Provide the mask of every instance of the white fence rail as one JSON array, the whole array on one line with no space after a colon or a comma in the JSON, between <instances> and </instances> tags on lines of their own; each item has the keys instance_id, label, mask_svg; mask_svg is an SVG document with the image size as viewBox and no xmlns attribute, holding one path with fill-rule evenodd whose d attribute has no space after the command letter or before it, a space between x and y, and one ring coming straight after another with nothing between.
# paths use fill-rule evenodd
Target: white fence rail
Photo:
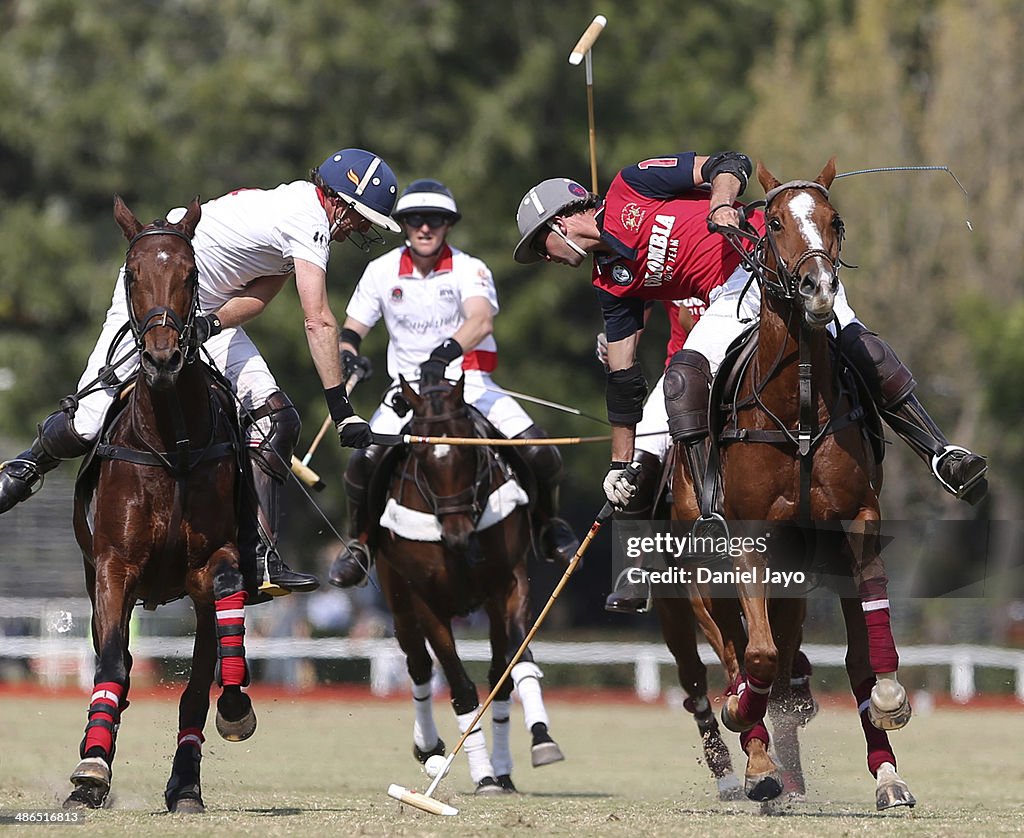
<instances>
[{"instance_id":1,"label":"white fence rail","mask_svg":"<svg viewBox=\"0 0 1024 838\"><path fill-rule=\"evenodd\" d=\"M69 630L72 625L80 628L89 624L90 611L87 599L60 600L0 598L0 620L29 620L37 626L35 635L0 636L0 659L28 659L44 682L53 682L74 673L85 687L92 684L94 660L89 640ZM362 659L370 662L370 686L376 695L407 689L404 658L394 638L272 638L252 636L245 638L248 657L266 660L319 660ZM661 666L675 664L668 650L661 643L596 641L590 642L535 641L530 647L540 664L598 665L623 664L633 665L635 691L642 700L656 700L662 693ZM900 648L902 666L934 666L949 667L952 699L966 703L976 694L975 672L978 667L1002 668L1014 672L1016 698L1024 703L1024 650L973 645L921 645ZM137 636L131 645L134 657L188 659L192 654L192 637ZM845 645L804 644L803 649L815 667L845 667ZM490 650L487 640L458 640L459 655L466 661L490 661ZM711 647L701 645L701 657L708 665L717 662Z\"/></svg>"}]
</instances>

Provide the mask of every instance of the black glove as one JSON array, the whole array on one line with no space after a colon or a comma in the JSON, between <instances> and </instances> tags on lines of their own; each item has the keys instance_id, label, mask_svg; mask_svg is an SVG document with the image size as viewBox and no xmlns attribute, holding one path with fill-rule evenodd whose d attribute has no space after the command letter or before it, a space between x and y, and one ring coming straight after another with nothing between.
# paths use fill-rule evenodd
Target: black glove
<instances>
[{"instance_id":1,"label":"black glove","mask_svg":"<svg viewBox=\"0 0 1024 838\"><path fill-rule=\"evenodd\" d=\"M454 339L448 339L434 349L428 359L420 365L420 382L427 380L441 380L449 364L463 354L463 350L460 344Z\"/></svg>"},{"instance_id":2,"label":"black glove","mask_svg":"<svg viewBox=\"0 0 1024 838\"><path fill-rule=\"evenodd\" d=\"M348 382L354 373L360 381L371 379L373 372L372 363L368 357L356 354L348 350L342 350L341 356L343 367L343 381Z\"/></svg>"},{"instance_id":3,"label":"black glove","mask_svg":"<svg viewBox=\"0 0 1024 838\"><path fill-rule=\"evenodd\" d=\"M204 344L210 338L220 333L223 327L218 316L214 313L205 315L201 314L196 316L194 320L193 327L198 345Z\"/></svg>"},{"instance_id":4,"label":"black glove","mask_svg":"<svg viewBox=\"0 0 1024 838\"><path fill-rule=\"evenodd\" d=\"M353 414L347 418L337 422L335 426L342 446L352 448L365 448L372 444L373 440L372 432L368 423L357 415Z\"/></svg>"}]
</instances>

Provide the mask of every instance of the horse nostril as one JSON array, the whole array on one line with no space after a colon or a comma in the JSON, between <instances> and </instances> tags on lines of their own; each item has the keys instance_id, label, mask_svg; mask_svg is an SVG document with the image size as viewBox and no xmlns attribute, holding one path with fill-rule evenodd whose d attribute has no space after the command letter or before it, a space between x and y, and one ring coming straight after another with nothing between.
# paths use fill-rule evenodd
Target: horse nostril
<instances>
[{"instance_id":1,"label":"horse nostril","mask_svg":"<svg viewBox=\"0 0 1024 838\"><path fill-rule=\"evenodd\" d=\"M802 278L799 286L799 290L802 296L809 297L814 296L817 290L818 285L814 278L808 274Z\"/></svg>"}]
</instances>

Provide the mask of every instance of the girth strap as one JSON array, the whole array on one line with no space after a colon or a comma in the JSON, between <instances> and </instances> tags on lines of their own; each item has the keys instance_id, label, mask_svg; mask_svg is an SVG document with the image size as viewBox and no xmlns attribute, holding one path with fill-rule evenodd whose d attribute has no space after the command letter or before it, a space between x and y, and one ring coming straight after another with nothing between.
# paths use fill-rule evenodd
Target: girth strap
<instances>
[{"instance_id":1,"label":"girth strap","mask_svg":"<svg viewBox=\"0 0 1024 838\"><path fill-rule=\"evenodd\" d=\"M179 452L152 453L103 443L96 445L95 455L104 459L114 459L130 462L138 465L157 466L166 468L167 462L172 458L177 458ZM211 459L218 459L228 456L234 451L235 447L232 442L222 442L203 449L195 449L188 452L187 469L192 469L201 462Z\"/></svg>"}]
</instances>

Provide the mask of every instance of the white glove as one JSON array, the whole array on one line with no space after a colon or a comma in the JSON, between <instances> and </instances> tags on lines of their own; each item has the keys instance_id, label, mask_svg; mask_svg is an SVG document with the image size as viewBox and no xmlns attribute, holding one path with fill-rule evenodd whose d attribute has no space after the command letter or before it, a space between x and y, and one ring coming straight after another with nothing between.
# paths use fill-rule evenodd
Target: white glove
<instances>
[{"instance_id":1,"label":"white glove","mask_svg":"<svg viewBox=\"0 0 1024 838\"><path fill-rule=\"evenodd\" d=\"M608 356L608 343L606 335L603 331L597 334L595 351L595 355L604 367L606 371L609 369Z\"/></svg>"},{"instance_id":2,"label":"white glove","mask_svg":"<svg viewBox=\"0 0 1024 838\"><path fill-rule=\"evenodd\" d=\"M632 498L637 494L638 488L636 484L632 482L626 470L626 464L615 463L611 467L603 481L603 487L607 499L614 506L620 509L626 506Z\"/></svg>"}]
</instances>

